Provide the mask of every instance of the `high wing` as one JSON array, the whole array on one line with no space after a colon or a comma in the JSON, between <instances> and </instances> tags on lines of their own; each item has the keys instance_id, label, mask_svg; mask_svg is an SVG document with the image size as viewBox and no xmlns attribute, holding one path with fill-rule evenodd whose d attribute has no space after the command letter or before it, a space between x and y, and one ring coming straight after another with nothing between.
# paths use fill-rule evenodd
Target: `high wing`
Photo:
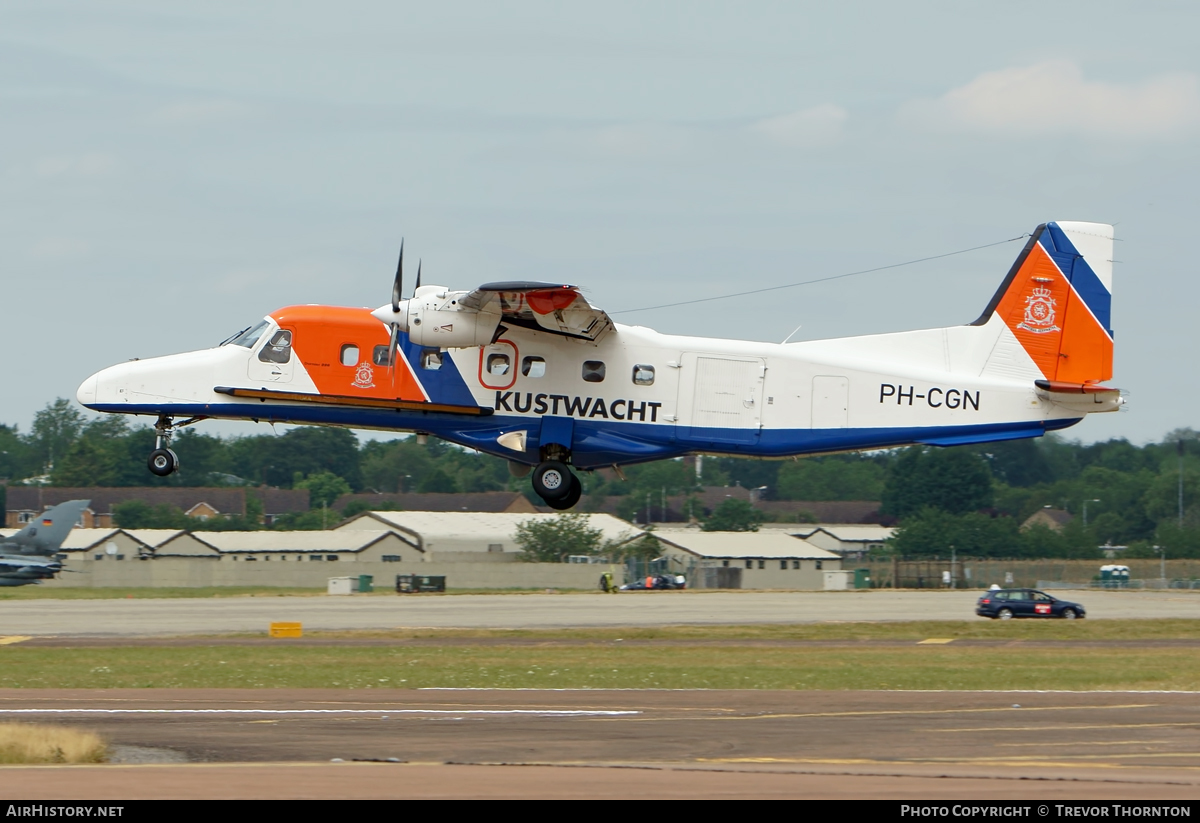
<instances>
[{"instance_id":1,"label":"high wing","mask_svg":"<svg viewBox=\"0 0 1200 823\"><path fill-rule=\"evenodd\" d=\"M490 282L478 287L459 300L460 307L485 313L498 312L505 324L595 341L612 327L612 321L604 311L590 305L575 286L534 281Z\"/></svg>"}]
</instances>

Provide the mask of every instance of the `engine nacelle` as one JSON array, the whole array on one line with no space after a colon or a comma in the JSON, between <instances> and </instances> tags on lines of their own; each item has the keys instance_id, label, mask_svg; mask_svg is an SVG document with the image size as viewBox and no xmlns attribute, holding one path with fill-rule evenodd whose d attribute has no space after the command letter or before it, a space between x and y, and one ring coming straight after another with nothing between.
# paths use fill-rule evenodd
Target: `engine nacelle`
<instances>
[{"instance_id":1,"label":"engine nacelle","mask_svg":"<svg viewBox=\"0 0 1200 823\"><path fill-rule=\"evenodd\" d=\"M476 311L453 308L440 308L431 304L419 305L415 299L408 307L408 332L410 340L418 345L441 348L463 348L487 345L491 342L500 321L499 314L482 314Z\"/></svg>"}]
</instances>

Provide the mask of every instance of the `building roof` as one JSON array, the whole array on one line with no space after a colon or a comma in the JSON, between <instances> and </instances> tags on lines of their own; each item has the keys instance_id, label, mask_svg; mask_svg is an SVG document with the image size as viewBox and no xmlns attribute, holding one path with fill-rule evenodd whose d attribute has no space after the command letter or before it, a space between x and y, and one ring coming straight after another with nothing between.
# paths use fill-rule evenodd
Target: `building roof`
<instances>
[{"instance_id":1,"label":"building roof","mask_svg":"<svg viewBox=\"0 0 1200 823\"><path fill-rule=\"evenodd\" d=\"M537 510L524 495L518 492L493 491L472 493L366 493L341 495L330 507L340 512L351 502L362 501L372 505L389 504L403 511L472 512L523 512L532 513Z\"/></svg>"},{"instance_id":2,"label":"building roof","mask_svg":"<svg viewBox=\"0 0 1200 823\"><path fill-rule=\"evenodd\" d=\"M184 532L180 530L168 529L146 529L130 530L113 527L107 528L80 528L76 527L68 534L60 548L61 551L76 551L87 550L109 540L115 535L124 534L146 548L153 548ZM0 537L8 537L17 533L18 529L0 529Z\"/></svg>"},{"instance_id":3,"label":"building roof","mask_svg":"<svg viewBox=\"0 0 1200 823\"><path fill-rule=\"evenodd\" d=\"M245 515L247 492L262 499L265 513L272 514L309 511L309 491L305 489L262 489L243 487L36 487L12 486L7 489L6 511L42 511L46 508L69 500L89 499L91 512L110 515L114 505L136 499L151 505L171 505L186 512L201 503L207 503L222 515Z\"/></svg>"},{"instance_id":4,"label":"building roof","mask_svg":"<svg viewBox=\"0 0 1200 823\"><path fill-rule=\"evenodd\" d=\"M560 516L555 513L525 513L402 511L374 511L364 513L338 526L334 531L360 529L362 518L371 518L384 525L418 534L424 541L450 539L511 538L520 524L540 520L554 520ZM587 514L589 527L600 530L604 540L623 541L642 535L641 529L615 517L605 514Z\"/></svg>"},{"instance_id":5,"label":"building roof","mask_svg":"<svg viewBox=\"0 0 1200 823\"><path fill-rule=\"evenodd\" d=\"M791 533L803 538L807 538L818 531L822 531L842 542L881 542L891 537L895 533L895 528L876 525L848 524L813 524L790 530Z\"/></svg>"},{"instance_id":6,"label":"building roof","mask_svg":"<svg viewBox=\"0 0 1200 823\"><path fill-rule=\"evenodd\" d=\"M1056 532L1074 519L1073 515L1065 510L1045 507L1035 512L1021 524L1020 529L1026 530L1035 524L1042 523Z\"/></svg>"},{"instance_id":7,"label":"building roof","mask_svg":"<svg viewBox=\"0 0 1200 823\"><path fill-rule=\"evenodd\" d=\"M411 540L393 530L377 530L271 531L190 531L191 536L221 553L247 553L282 552L294 553L311 552L353 552L362 550L390 535L394 535L412 546Z\"/></svg>"},{"instance_id":8,"label":"building roof","mask_svg":"<svg viewBox=\"0 0 1200 823\"><path fill-rule=\"evenodd\" d=\"M832 559L840 559L840 555L816 547L799 538L777 531L747 532L707 532L697 529L659 529L652 532L653 536L661 541L700 557L719 558Z\"/></svg>"}]
</instances>

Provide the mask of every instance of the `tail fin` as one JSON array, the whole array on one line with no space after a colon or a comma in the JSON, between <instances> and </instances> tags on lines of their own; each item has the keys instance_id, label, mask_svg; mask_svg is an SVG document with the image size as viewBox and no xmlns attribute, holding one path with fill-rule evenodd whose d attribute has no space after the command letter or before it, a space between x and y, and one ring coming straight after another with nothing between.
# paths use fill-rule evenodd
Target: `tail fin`
<instances>
[{"instance_id":1,"label":"tail fin","mask_svg":"<svg viewBox=\"0 0 1200 823\"><path fill-rule=\"evenodd\" d=\"M1041 371L1045 380L1079 385L1100 383L1112 377L1113 335L1111 328L1111 298L1114 231L1111 225L1079 222L1050 222L1037 228L981 317L972 325L983 325L997 314Z\"/></svg>"},{"instance_id":2,"label":"tail fin","mask_svg":"<svg viewBox=\"0 0 1200 823\"><path fill-rule=\"evenodd\" d=\"M2 546L11 549L16 548L21 554L35 554L50 555L58 550L72 529L76 526L84 509L90 504L90 500L74 500L62 503L47 510L35 518L28 526L5 540Z\"/></svg>"}]
</instances>

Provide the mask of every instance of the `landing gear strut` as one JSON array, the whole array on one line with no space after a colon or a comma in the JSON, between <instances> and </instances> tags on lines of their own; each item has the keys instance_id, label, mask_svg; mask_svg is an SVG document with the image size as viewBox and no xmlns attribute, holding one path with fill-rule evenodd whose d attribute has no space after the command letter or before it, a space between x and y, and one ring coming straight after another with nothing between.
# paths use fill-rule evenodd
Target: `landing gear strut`
<instances>
[{"instance_id":1,"label":"landing gear strut","mask_svg":"<svg viewBox=\"0 0 1200 823\"><path fill-rule=\"evenodd\" d=\"M148 468L151 473L157 476L166 477L177 471L179 467L179 460L174 451L169 448L170 442L175 430L191 424L205 418L198 416L190 418L178 424L174 424L170 415L160 414L155 426L156 441L155 448L151 453L148 460Z\"/></svg>"}]
</instances>

